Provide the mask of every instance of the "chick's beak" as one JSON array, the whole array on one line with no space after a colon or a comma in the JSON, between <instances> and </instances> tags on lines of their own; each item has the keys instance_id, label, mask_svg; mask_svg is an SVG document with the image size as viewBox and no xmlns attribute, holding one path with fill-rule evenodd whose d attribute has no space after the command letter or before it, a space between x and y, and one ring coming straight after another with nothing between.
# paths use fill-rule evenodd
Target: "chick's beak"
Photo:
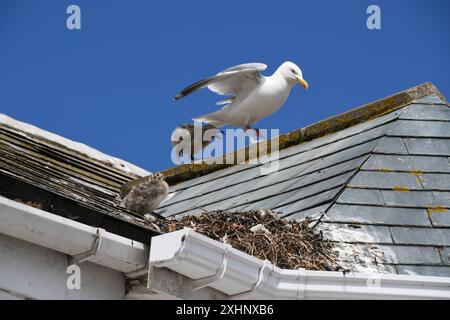
<instances>
[{"instance_id":1,"label":"chick's beak","mask_svg":"<svg viewBox=\"0 0 450 320\"><path fill-rule=\"evenodd\" d=\"M296 77L296 80L305 88L303 89L308 89L309 86L307 82L303 79L299 77Z\"/></svg>"}]
</instances>

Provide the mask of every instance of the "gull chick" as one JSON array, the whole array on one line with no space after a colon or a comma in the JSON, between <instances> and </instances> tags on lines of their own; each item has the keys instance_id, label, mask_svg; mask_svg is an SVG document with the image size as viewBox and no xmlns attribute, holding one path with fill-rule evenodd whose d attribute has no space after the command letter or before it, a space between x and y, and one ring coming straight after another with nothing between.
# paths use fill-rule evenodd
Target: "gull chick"
<instances>
[{"instance_id":1,"label":"gull chick","mask_svg":"<svg viewBox=\"0 0 450 320\"><path fill-rule=\"evenodd\" d=\"M175 100L179 100L197 90L206 87L210 90L220 95L229 95L230 97L217 103L217 105L225 105L221 110L208 114L194 118L195 121L201 121L212 125L218 127L229 125L247 130L251 129L253 124L277 111L283 105L296 83L300 83L307 90L308 84L303 78L302 70L292 62L287 61L280 66L273 75L265 77L259 73L266 69L267 65L260 63L251 63L243 64L229 68L221 72L216 75L197 82L189 86L176 95ZM255 129L256 132L259 136L259 130Z\"/></svg>"},{"instance_id":2,"label":"gull chick","mask_svg":"<svg viewBox=\"0 0 450 320\"><path fill-rule=\"evenodd\" d=\"M178 156L181 157L185 154L190 157L191 161L194 161L194 154L202 150L213 141L212 137L216 138L220 138L223 134L221 131L212 125L208 124L203 126L198 126L197 131L194 124L182 124L176 128L172 135L173 138L178 138L178 140L172 140L172 147L178 146L179 153ZM205 135L206 131L208 133Z\"/></svg>"},{"instance_id":3,"label":"gull chick","mask_svg":"<svg viewBox=\"0 0 450 320\"><path fill-rule=\"evenodd\" d=\"M125 184L121 187L119 196L122 204L129 210L144 216L147 220L152 220L156 217L153 212L166 197L168 193L169 187L163 178L162 174L158 172L145 177L139 178L131 181Z\"/></svg>"}]
</instances>

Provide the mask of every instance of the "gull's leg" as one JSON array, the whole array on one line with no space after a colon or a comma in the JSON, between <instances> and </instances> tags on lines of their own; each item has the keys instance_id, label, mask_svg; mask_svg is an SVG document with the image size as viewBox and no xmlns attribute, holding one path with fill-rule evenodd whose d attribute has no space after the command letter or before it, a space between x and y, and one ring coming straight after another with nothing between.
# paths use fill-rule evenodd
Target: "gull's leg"
<instances>
[{"instance_id":1,"label":"gull's leg","mask_svg":"<svg viewBox=\"0 0 450 320\"><path fill-rule=\"evenodd\" d=\"M254 130L256 135L256 140L252 137L254 136L250 136L250 140L251 144L253 144L261 141L260 138L265 138L260 131L260 129L256 128L251 128L250 126L246 126L245 128L245 132L247 132L249 130Z\"/></svg>"},{"instance_id":2,"label":"gull's leg","mask_svg":"<svg viewBox=\"0 0 450 320\"><path fill-rule=\"evenodd\" d=\"M246 126L245 128L245 132L247 132L249 130L254 130L256 134L257 138L261 137L262 135L260 131L260 129L256 128L251 128L250 126Z\"/></svg>"},{"instance_id":3,"label":"gull's leg","mask_svg":"<svg viewBox=\"0 0 450 320\"><path fill-rule=\"evenodd\" d=\"M255 131L258 139L259 138L262 136L262 135L259 128L253 128Z\"/></svg>"}]
</instances>

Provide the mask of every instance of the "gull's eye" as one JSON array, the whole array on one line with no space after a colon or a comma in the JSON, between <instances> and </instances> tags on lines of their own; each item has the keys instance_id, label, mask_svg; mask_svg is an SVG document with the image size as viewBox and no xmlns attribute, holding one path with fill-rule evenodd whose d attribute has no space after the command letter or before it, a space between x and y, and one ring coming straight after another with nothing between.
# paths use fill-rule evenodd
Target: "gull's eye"
<instances>
[{"instance_id":1,"label":"gull's eye","mask_svg":"<svg viewBox=\"0 0 450 320\"><path fill-rule=\"evenodd\" d=\"M296 74L296 71L293 69L291 69L291 72L294 74Z\"/></svg>"}]
</instances>

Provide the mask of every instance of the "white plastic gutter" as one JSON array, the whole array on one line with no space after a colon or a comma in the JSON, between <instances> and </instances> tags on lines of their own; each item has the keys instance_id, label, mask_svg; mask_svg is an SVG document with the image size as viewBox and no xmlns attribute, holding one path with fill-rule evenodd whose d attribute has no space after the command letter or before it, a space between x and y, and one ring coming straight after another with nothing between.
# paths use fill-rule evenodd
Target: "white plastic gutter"
<instances>
[{"instance_id":1,"label":"white plastic gutter","mask_svg":"<svg viewBox=\"0 0 450 320\"><path fill-rule=\"evenodd\" d=\"M189 287L195 290L210 286L233 299L355 299L450 299L450 278L409 275L367 274L360 273L346 274L339 272L296 270L285 270L277 268L267 261L263 261L187 229L153 237L151 248L141 243L108 232L103 229L92 227L4 198L0 196L0 233L70 255L73 262L89 261L130 275L141 275L154 268L165 267L192 280ZM168 283L168 278L160 279L162 284Z\"/></svg>"},{"instance_id":2,"label":"white plastic gutter","mask_svg":"<svg viewBox=\"0 0 450 320\"><path fill-rule=\"evenodd\" d=\"M150 249L150 266L155 267L164 267L181 274L193 280L193 288L200 288L209 286L230 296L234 299L450 299L450 278L412 275L345 273L340 272L297 270L284 270L273 266L270 262L261 260L199 234L189 229L184 229L174 232L158 236L152 238L152 245Z\"/></svg>"},{"instance_id":3,"label":"white plastic gutter","mask_svg":"<svg viewBox=\"0 0 450 320\"><path fill-rule=\"evenodd\" d=\"M125 273L135 272L147 267L149 246L108 232L103 229L93 227L62 217L1 197L0 198L0 233L67 254L73 257L71 263L78 263L84 261L89 261Z\"/></svg>"}]
</instances>

